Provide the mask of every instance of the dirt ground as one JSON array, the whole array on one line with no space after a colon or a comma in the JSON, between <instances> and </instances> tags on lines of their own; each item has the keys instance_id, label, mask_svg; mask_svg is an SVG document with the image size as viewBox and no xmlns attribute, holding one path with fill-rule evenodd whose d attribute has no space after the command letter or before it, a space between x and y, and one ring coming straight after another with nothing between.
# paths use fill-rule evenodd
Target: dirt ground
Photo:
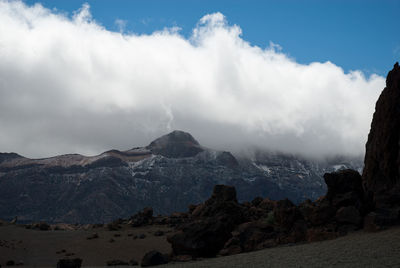
<instances>
[{"instance_id":1,"label":"dirt ground","mask_svg":"<svg viewBox=\"0 0 400 268\"><path fill-rule=\"evenodd\" d=\"M13 225L2 225L0 229L0 263L3 268L8 260L23 261L25 267L55 267L58 259L68 257L78 257L83 259L83 267L104 267L109 260L116 259L127 261L134 259L139 262L145 253L154 249L168 254L171 250L170 244L166 240L166 236L154 236L154 232L158 230L166 232L171 230L164 226L153 226L136 228L126 227L117 231L109 231L104 228L88 230L60 231L48 231L30 230ZM160 267L186 267L190 268L205 267L400 267L400 226L382 232L374 233L357 232L334 240L290 246L285 246L232 256L207 259L187 263L172 263ZM87 237L95 233L99 234L99 238L88 240ZM133 239L134 235L146 234L145 239ZM115 242L110 242L111 238Z\"/></svg>"},{"instance_id":2,"label":"dirt ground","mask_svg":"<svg viewBox=\"0 0 400 268\"><path fill-rule=\"evenodd\" d=\"M56 267L57 261L62 258L79 258L83 259L82 266L105 266L107 261L117 259L128 262L133 259L140 262L145 253L151 250L157 250L163 253L169 253L171 250L170 244L166 241L166 235L160 236L155 236L154 232L158 230L166 232L172 230L164 226L149 226L137 228L127 227L117 231L109 231L105 228L99 228L87 230L50 231L30 230L20 226L10 225L4 225L0 227L0 264L4 268L7 261L12 260L16 262L23 261L25 267ZM97 239L86 239L95 233L99 234ZM143 239L138 238L134 239L135 235L139 235L143 233L146 237ZM111 239L115 241L110 242Z\"/></svg>"}]
</instances>

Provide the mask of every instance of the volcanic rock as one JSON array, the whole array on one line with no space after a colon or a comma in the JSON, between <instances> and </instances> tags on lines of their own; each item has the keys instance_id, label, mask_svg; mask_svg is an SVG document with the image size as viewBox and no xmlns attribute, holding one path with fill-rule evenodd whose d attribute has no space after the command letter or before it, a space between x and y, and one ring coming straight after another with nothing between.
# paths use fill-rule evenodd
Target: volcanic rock
<instances>
[{"instance_id":1,"label":"volcanic rock","mask_svg":"<svg viewBox=\"0 0 400 268\"><path fill-rule=\"evenodd\" d=\"M366 147L366 151L364 163L365 165L363 172L363 185L371 202L372 207L383 208L400 207L400 171L399 167L400 161L400 68L397 62L387 76L386 85L377 102Z\"/></svg>"},{"instance_id":2,"label":"volcanic rock","mask_svg":"<svg viewBox=\"0 0 400 268\"><path fill-rule=\"evenodd\" d=\"M175 234L168 236L168 240L172 245L174 255L190 255L196 257L211 257L216 255L223 247L227 240L231 238L231 231L244 220L241 206L237 203L236 196L236 192L234 187L222 185L215 185L212 196L199 209L193 221L182 225ZM198 209L196 208L193 214Z\"/></svg>"},{"instance_id":3,"label":"volcanic rock","mask_svg":"<svg viewBox=\"0 0 400 268\"><path fill-rule=\"evenodd\" d=\"M154 266L168 263L169 260L168 260L167 256L166 256L159 252L154 250L151 251L145 254L141 262L141 266L143 267Z\"/></svg>"}]
</instances>

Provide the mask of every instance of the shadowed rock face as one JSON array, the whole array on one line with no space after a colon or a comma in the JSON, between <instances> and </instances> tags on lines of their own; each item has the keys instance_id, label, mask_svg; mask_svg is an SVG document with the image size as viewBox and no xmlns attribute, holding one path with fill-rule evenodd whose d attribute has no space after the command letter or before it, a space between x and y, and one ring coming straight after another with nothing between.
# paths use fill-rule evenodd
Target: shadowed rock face
<instances>
[{"instance_id":1,"label":"shadowed rock face","mask_svg":"<svg viewBox=\"0 0 400 268\"><path fill-rule=\"evenodd\" d=\"M161 155L167 157L171 158L190 157L194 156L203 151L199 143L193 138L191 134L181 131L174 131L157 139L152 142L147 147L152 153Z\"/></svg>"},{"instance_id":2,"label":"shadowed rock face","mask_svg":"<svg viewBox=\"0 0 400 268\"><path fill-rule=\"evenodd\" d=\"M377 102L366 147L365 164L363 172L363 184L364 188L375 207L389 207L400 204L400 110L400 68L397 62L387 76L386 85Z\"/></svg>"}]
</instances>

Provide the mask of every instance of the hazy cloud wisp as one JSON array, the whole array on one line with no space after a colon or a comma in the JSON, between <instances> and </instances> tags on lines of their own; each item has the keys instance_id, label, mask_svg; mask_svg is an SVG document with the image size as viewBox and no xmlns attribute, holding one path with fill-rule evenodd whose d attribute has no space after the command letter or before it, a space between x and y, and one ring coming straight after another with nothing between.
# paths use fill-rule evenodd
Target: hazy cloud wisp
<instances>
[{"instance_id":1,"label":"hazy cloud wisp","mask_svg":"<svg viewBox=\"0 0 400 268\"><path fill-rule=\"evenodd\" d=\"M148 35L127 34L109 31L92 20L88 4L84 6L71 17L43 8L41 5L27 6L20 2L0 1L0 151L12 151L33 157L76 152L86 154L95 154L111 148L124 149L147 144L153 139L174 129L181 129L192 133L203 145L220 149L237 150L247 146L253 146L316 157L340 154L359 155L363 153L375 103L384 85L384 78L376 75L366 77L359 71L344 73L342 69L330 62L302 65L285 55L277 44L272 43L265 49L250 44L241 38L241 27L229 25L221 13L208 14L201 18L189 39L181 36L178 29L167 29Z\"/></svg>"}]
</instances>

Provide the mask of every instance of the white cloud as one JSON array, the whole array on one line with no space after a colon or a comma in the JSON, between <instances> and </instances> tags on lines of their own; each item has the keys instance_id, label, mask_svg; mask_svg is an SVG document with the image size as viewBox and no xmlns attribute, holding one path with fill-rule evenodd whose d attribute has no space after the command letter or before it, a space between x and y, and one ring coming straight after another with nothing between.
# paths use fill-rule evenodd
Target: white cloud
<instances>
[{"instance_id":1,"label":"white cloud","mask_svg":"<svg viewBox=\"0 0 400 268\"><path fill-rule=\"evenodd\" d=\"M127 22L126 20L118 19L115 20L115 25L118 27L119 31L119 32L123 33L125 30Z\"/></svg>"},{"instance_id":2,"label":"white cloud","mask_svg":"<svg viewBox=\"0 0 400 268\"><path fill-rule=\"evenodd\" d=\"M374 75L367 78L359 71L346 73L339 67L330 62L303 65L296 62L281 51L279 45L273 43L266 49L253 46L241 38L240 26L230 26L221 13L208 14L201 18L190 38L186 39L175 29L167 29L148 35L125 34L108 31L93 21L87 4L70 18L37 5L29 7L20 2L0 1L0 151L12 151L35 157L74 152L88 154L99 153L110 148L123 149L143 145L173 129L181 129L192 133L203 145L221 149L238 150L246 146L255 146L316 157L340 154L358 155L363 153L375 103L384 85L384 78Z\"/></svg>"}]
</instances>

